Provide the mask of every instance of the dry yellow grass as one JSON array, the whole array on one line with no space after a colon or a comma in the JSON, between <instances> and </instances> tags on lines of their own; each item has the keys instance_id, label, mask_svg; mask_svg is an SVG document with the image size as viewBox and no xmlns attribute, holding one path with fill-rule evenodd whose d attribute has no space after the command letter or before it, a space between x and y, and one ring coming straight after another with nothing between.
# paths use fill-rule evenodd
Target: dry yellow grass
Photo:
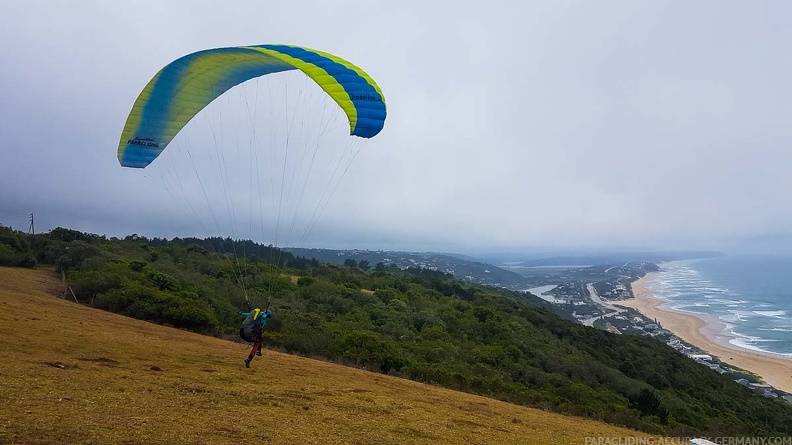
<instances>
[{"instance_id":1,"label":"dry yellow grass","mask_svg":"<svg viewBox=\"0 0 792 445\"><path fill-rule=\"evenodd\" d=\"M247 370L242 363L247 353L245 345L172 329L85 307L53 296L59 287L57 278L43 271L0 268L0 443L21 444L160 444L447 444L584 444L587 436L623 437L641 435L632 431L584 419L560 415L351 368L266 350Z\"/></svg>"}]
</instances>

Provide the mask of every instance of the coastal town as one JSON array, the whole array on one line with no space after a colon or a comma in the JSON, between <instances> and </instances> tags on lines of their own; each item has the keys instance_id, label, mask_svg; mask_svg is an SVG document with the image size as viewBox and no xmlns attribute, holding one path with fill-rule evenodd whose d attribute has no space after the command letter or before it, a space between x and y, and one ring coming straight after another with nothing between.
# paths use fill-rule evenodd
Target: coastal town
<instances>
[{"instance_id":1,"label":"coastal town","mask_svg":"<svg viewBox=\"0 0 792 445\"><path fill-rule=\"evenodd\" d=\"M767 398L782 399L792 403L792 393L783 391L763 381L760 376L728 364L699 347L685 341L663 326L660 321L647 317L636 309L626 305L635 298L632 284L647 273L660 269L653 263L629 263L620 266L590 267L574 272L596 276L601 280L582 283L569 282L557 285L553 284L535 287L525 291L553 305L562 312L571 316L583 324L604 330L619 335L641 335L650 337L665 344L698 363L709 368L715 372L732 377L735 382Z\"/></svg>"}]
</instances>

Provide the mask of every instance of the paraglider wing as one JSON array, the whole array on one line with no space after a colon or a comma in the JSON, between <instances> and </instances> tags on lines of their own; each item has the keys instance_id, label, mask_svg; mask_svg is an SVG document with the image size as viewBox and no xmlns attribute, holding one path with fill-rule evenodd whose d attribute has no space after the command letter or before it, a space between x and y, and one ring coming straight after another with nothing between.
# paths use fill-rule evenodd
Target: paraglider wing
<instances>
[{"instance_id":1,"label":"paraglider wing","mask_svg":"<svg viewBox=\"0 0 792 445\"><path fill-rule=\"evenodd\" d=\"M317 83L341 108L349 119L351 135L367 138L377 135L383 127L386 114L384 96L374 81L358 67L334 55L302 47L283 45L258 45L241 47L218 48L196 52L173 61L158 72L140 93L127 119L118 148L118 159L123 167L143 168L150 164L192 118L212 101L234 86L251 79L269 74L296 69L303 72Z\"/></svg>"}]
</instances>

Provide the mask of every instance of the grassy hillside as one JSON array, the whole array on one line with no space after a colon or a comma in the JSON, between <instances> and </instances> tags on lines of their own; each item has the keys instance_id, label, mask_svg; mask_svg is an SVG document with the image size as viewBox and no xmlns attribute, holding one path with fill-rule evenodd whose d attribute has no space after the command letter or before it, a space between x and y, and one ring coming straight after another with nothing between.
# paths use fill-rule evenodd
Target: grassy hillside
<instances>
[{"instance_id":1,"label":"grassy hillside","mask_svg":"<svg viewBox=\"0 0 792 445\"><path fill-rule=\"evenodd\" d=\"M792 435L792 406L784 401L767 399L734 382L734 376L721 375L693 361L662 343L646 337L610 334L563 319L541 306L546 302L503 289L461 282L442 272L424 269L364 270L358 267L329 265L249 242L224 239L147 239L134 235L117 240L61 228L35 236L0 229L0 265L50 265L63 274L81 304L165 325L228 339L235 339L245 296L261 308L270 299L275 316L267 325L266 343L271 349L353 365L357 367L531 407L595 419L651 433L679 436Z\"/></svg>"},{"instance_id":2,"label":"grassy hillside","mask_svg":"<svg viewBox=\"0 0 792 445\"><path fill-rule=\"evenodd\" d=\"M592 436L623 437L643 434L586 419L555 414L375 373L266 350L248 370L241 364L246 352L244 345L120 316L53 297L59 286L58 278L45 271L0 267L0 341L4 356L0 363L0 443L18 444L107 443L142 444L209 444L232 443L298 444L388 444L485 443L580 444Z\"/></svg>"}]
</instances>

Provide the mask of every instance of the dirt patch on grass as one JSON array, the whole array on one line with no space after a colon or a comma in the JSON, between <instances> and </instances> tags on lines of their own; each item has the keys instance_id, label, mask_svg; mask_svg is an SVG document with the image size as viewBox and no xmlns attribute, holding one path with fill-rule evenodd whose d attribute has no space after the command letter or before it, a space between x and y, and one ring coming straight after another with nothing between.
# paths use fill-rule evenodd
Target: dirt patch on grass
<instances>
[{"instance_id":1,"label":"dirt patch on grass","mask_svg":"<svg viewBox=\"0 0 792 445\"><path fill-rule=\"evenodd\" d=\"M118 364L119 362L115 360L105 357L90 358L84 357L78 357L77 360L102 364L108 364L106 365L114 364Z\"/></svg>"}]
</instances>

